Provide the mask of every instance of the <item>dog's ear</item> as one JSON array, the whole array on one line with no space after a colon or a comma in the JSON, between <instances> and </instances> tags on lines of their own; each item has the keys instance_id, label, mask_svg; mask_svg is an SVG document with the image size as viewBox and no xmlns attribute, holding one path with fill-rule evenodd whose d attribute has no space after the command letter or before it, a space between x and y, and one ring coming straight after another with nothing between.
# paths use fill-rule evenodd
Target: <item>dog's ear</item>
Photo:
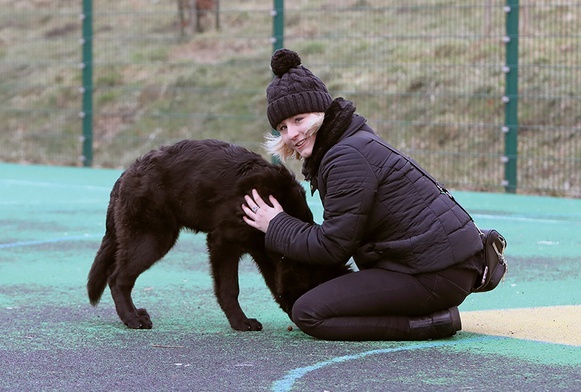
<instances>
[{"instance_id":1,"label":"dog's ear","mask_svg":"<svg viewBox=\"0 0 581 392\"><path fill-rule=\"evenodd\" d=\"M307 203L305 190L301 184L296 178L293 172L283 165L277 165L276 167L278 181L276 189L272 189L272 193L283 207L287 213L306 222L312 223L314 222L312 213Z\"/></svg>"},{"instance_id":2,"label":"dog's ear","mask_svg":"<svg viewBox=\"0 0 581 392\"><path fill-rule=\"evenodd\" d=\"M257 167L256 162L252 161L248 161L242 162L238 167L237 169L237 173L238 177L244 177L254 172L256 168Z\"/></svg>"},{"instance_id":3,"label":"dog's ear","mask_svg":"<svg viewBox=\"0 0 581 392\"><path fill-rule=\"evenodd\" d=\"M256 189L262 193L266 193L264 192L280 185L280 173L271 165L261 165L250 162L246 162L241 164L237 171L239 175L238 187L242 193L249 193L252 189Z\"/></svg>"},{"instance_id":4,"label":"dog's ear","mask_svg":"<svg viewBox=\"0 0 581 392\"><path fill-rule=\"evenodd\" d=\"M245 170L238 183L238 189L241 194L248 194L255 188L268 204L268 195L273 195L279 202L287 213L304 221L309 222L313 222L313 217L306 200L306 194L304 189L301 184L297 181L293 173L284 166L271 164L261 165L254 165L250 168L246 165L242 164L240 170Z\"/></svg>"}]
</instances>

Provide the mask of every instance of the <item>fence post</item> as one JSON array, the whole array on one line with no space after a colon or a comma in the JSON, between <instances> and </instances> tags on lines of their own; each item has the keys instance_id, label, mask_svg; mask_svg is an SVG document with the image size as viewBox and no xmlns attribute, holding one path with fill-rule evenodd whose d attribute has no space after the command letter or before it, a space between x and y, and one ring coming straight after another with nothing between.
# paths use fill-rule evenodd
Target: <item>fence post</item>
<instances>
[{"instance_id":1,"label":"fence post","mask_svg":"<svg viewBox=\"0 0 581 392\"><path fill-rule=\"evenodd\" d=\"M284 47L284 0L274 0L274 6L272 11L273 21L273 34L272 38L273 48L273 52L279 49Z\"/></svg>"},{"instance_id":2,"label":"fence post","mask_svg":"<svg viewBox=\"0 0 581 392\"><path fill-rule=\"evenodd\" d=\"M93 53L92 49L93 45L93 30L92 25L93 19L92 4L92 0L83 0L83 8L81 17L82 21L82 61L81 65L82 71L82 92L83 96L82 103L82 110L80 114L82 118L82 156L83 166L88 167L92 166L93 156Z\"/></svg>"},{"instance_id":3,"label":"fence post","mask_svg":"<svg viewBox=\"0 0 581 392\"><path fill-rule=\"evenodd\" d=\"M506 4L504 8L506 15L506 33L504 40L506 48L505 59L505 65L503 69L505 73L505 94L502 99L505 104L505 121L502 129L505 134L505 153L503 157L505 177L503 183L506 192L511 193L515 193L517 188L518 128L518 54L519 28L519 0L506 0Z\"/></svg>"},{"instance_id":4,"label":"fence post","mask_svg":"<svg viewBox=\"0 0 581 392\"><path fill-rule=\"evenodd\" d=\"M274 0L273 3L272 18L273 16L273 35L271 39L273 46L273 53L277 50L284 47L284 0ZM281 160L276 156L272 156L271 163L280 164ZM271 133L278 135L277 131L273 129Z\"/></svg>"}]
</instances>

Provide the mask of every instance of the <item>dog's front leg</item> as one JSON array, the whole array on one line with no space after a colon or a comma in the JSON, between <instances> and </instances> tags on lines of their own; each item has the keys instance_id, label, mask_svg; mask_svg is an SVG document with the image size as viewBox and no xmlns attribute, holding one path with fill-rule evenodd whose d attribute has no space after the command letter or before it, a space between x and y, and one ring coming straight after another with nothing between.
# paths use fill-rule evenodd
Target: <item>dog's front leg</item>
<instances>
[{"instance_id":1,"label":"dog's front leg","mask_svg":"<svg viewBox=\"0 0 581 392\"><path fill-rule=\"evenodd\" d=\"M230 324L233 329L243 331L257 331L262 330L262 325L258 320L249 318L245 314L241 308L238 299L239 292L238 269L239 261L242 253L236 245L225 243L217 240L208 235L208 247L216 297Z\"/></svg>"}]
</instances>

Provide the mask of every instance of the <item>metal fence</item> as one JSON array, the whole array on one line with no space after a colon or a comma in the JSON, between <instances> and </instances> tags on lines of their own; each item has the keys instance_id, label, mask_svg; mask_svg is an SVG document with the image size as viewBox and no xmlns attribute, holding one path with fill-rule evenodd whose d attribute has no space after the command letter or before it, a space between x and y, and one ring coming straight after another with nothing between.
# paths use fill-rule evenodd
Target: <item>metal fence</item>
<instances>
[{"instance_id":1,"label":"metal fence","mask_svg":"<svg viewBox=\"0 0 581 392\"><path fill-rule=\"evenodd\" d=\"M268 66L273 47L286 46L299 52L305 65L325 81L332 95L351 99L375 130L395 146L407 152L449 187L490 191L508 191L581 197L581 26L581 1L521 0L401 0L213 0L99 0L0 0L0 160L27 163L123 167L150 149L185 138L220 138L260 151L263 134L270 131L265 115L265 88L272 76Z\"/></svg>"}]
</instances>

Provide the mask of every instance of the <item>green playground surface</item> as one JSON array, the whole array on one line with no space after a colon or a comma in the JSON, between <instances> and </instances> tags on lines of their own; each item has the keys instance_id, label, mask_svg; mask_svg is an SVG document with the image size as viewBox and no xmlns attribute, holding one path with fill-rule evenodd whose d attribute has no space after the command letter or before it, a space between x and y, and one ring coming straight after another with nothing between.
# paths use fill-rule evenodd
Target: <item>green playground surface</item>
<instances>
[{"instance_id":1,"label":"green playground surface","mask_svg":"<svg viewBox=\"0 0 581 392\"><path fill-rule=\"evenodd\" d=\"M451 339L419 342L330 342L313 339L297 329L275 303L249 257L240 262L240 302L247 315L261 320L265 330L257 332L233 331L215 300L207 258L204 234L183 233L172 251L138 279L133 293L137 306L148 308L154 325L152 330L129 330L118 320L108 289L97 307L90 306L85 289L87 275L103 235L110 190L122 170L42 166L0 163L0 372L0 391L455 391L580 391L581 383L581 200L523 195L453 191L481 228L496 228L507 238L509 271L503 283L492 292L471 294L460 307L464 329ZM318 221L322 212L317 195L308 202Z\"/></svg>"}]
</instances>

